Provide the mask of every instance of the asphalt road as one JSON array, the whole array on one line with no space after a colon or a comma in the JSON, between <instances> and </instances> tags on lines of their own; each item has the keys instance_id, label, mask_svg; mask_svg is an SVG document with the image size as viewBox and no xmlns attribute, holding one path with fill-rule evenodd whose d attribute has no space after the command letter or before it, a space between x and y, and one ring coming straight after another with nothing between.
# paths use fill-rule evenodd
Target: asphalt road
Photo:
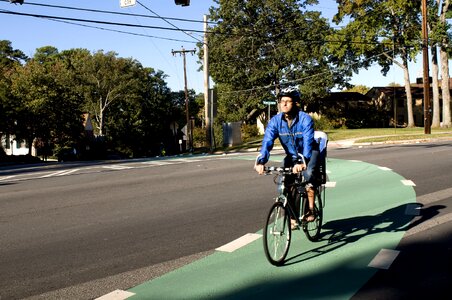
<instances>
[{"instance_id":1,"label":"asphalt road","mask_svg":"<svg viewBox=\"0 0 452 300\"><path fill-rule=\"evenodd\" d=\"M274 186L258 178L252 171L252 162L240 159L240 154L233 156L206 156L168 161L158 160L140 160L101 164L61 164L30 169L0 169L0 299L42 298L91 299L117 289L126 289L211 253L216 248L249 232L257 232L262 226L262 221L268 209L268 202L261 200L274 192ZM342 149L330 149L329 157L365 161L389 168L415 182L418 201L424 204L420 216L414 220L415 225L399 245L401 253L389 270L379 271L354 297L358 299L397 299L423 295L433 296L448 292L452 268L451 257L452 225L450 216L452 199L452 145L446 143Z\"/></svg>"}]
</instances>

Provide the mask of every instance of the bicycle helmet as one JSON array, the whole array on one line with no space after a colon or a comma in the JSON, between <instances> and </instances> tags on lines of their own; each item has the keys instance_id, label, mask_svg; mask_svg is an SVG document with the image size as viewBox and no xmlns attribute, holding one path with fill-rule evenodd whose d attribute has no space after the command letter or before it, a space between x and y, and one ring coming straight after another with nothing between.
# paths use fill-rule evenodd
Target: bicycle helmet
<instances>
[{"instance_id":1,"label":"bicycle helmet","mask_svg":"<svg viewBox=\"0 0 452 300\"><path fill-rule=\"evenodd\" d=\"M297 87L287 87L282 89L281 90L278 95L278 100L279 100L283 97L289 97L291 98L293 102L297 102L299 103L301 99L301 95Z\"/></svg>"}]
</instances>

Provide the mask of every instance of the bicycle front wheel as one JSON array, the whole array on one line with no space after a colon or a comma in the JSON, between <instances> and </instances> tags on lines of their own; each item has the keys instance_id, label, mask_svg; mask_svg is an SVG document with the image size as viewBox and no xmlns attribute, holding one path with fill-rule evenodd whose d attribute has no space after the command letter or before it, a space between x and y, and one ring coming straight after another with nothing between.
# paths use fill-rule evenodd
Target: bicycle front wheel
<instances>
[{"instance_id":1,"label":"bicycle front wheel","mask_svg":"<svg viewBox=\"0 0 452 300\"><path fill-rule=\"evenodd\" d=\"M269 212L263 232L263 239L265 255L270 263L274 265L278 266L283 265L289 249L291 239L290 216L287 209L283 205L281 202L275 202L272 206Z\"/></svg>"}]
</instances>

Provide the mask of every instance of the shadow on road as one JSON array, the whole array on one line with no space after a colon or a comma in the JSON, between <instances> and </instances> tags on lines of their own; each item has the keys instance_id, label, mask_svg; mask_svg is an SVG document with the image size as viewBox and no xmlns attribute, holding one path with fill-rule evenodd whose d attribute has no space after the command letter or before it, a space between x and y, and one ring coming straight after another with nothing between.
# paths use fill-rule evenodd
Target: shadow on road
<instances>
[{"instance_id":1,"label":"shadow on road","mask_svg":"<svg viewBox=\"0 0 452 300\"><path fill-rule=\"evenodd\" d=\"M364 237L372 234L376 234L384 232L395 232L406 231L432 218L439 213L439 210L445 208L441 205L431 206L425 209L420 209L423 205L419 203L409 203L392 208L385 211L380 214L369 216L360 216L337 220L329 221L322 226L321 240L328 240L327 244L318 247L302 253L288 259L285 265L290 265L302 262L339 248L348 244L353 243ZM420 210L420 218L412 222L416 216L412 215L406 214L407 209L413 210L413 206Z\"/></svg>"}]
</instances>

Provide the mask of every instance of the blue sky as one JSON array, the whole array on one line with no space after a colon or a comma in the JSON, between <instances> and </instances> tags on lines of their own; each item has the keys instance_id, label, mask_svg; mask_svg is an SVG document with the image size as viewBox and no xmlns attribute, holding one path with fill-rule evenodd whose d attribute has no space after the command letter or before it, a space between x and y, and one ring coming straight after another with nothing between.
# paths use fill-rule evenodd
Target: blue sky
<instances>
[{"instance_id":1,"label":"blue sky","mask_svg":"<svg viewBox=\"0 0 452 300\"><path fill-rule=\"evenodd\" d=\"M179 50L183 47L187 50L196 49L196 42L203 39L202 33L189 31L203 31L203 22L185 22L174 20L168 20L169 24L161 19L95 13L85 11L53 8L35 4L53 5L107 11L186 19L202 21L209 8L216 4L211 0L191 0L190 6L184 7L175 5L173 0L138 0L136 6L125 8L120 8L120 0L35 0L31 1L25 0L25 5L14 5L4 0L0 0L0 11L7 11L82 19L99 20L109 22L129 23L150 26L185 29L188 31L152 29L148 28L136 28L98 24L78 23L88 25L133 33L146 36L132 35L81 26L39 18L4 14L0 14L0 39L11 41L13 48L22 50L27 56L33 56L37 48L45 46L55 46L59 51L75 48L85 48L91 51L103 50L116 52L121 57L131 57L141 62L144 66L163 71L168 76L167 81L170 88L175 91L184 90L183 60L180 55L173 56L172 50ZM386 78L382 76L377 65L367 70L362 71L353 77L352 84L362 84L369 87L376 86L384 86L392 82L403 83L403 72L395 66L388 74ZM199 67L197 55L190 55L186 56L187 64L187 74L188 88L194 89L198 92L203 92L203 73L198 71ZM335 0L321 0L317 7L327 19L331 19L336 12L337 5ZM411 81L414 82L416 77L422 77L422 62L419 58L417 63L410 66Z\"/></svg>"}]
</instances>

